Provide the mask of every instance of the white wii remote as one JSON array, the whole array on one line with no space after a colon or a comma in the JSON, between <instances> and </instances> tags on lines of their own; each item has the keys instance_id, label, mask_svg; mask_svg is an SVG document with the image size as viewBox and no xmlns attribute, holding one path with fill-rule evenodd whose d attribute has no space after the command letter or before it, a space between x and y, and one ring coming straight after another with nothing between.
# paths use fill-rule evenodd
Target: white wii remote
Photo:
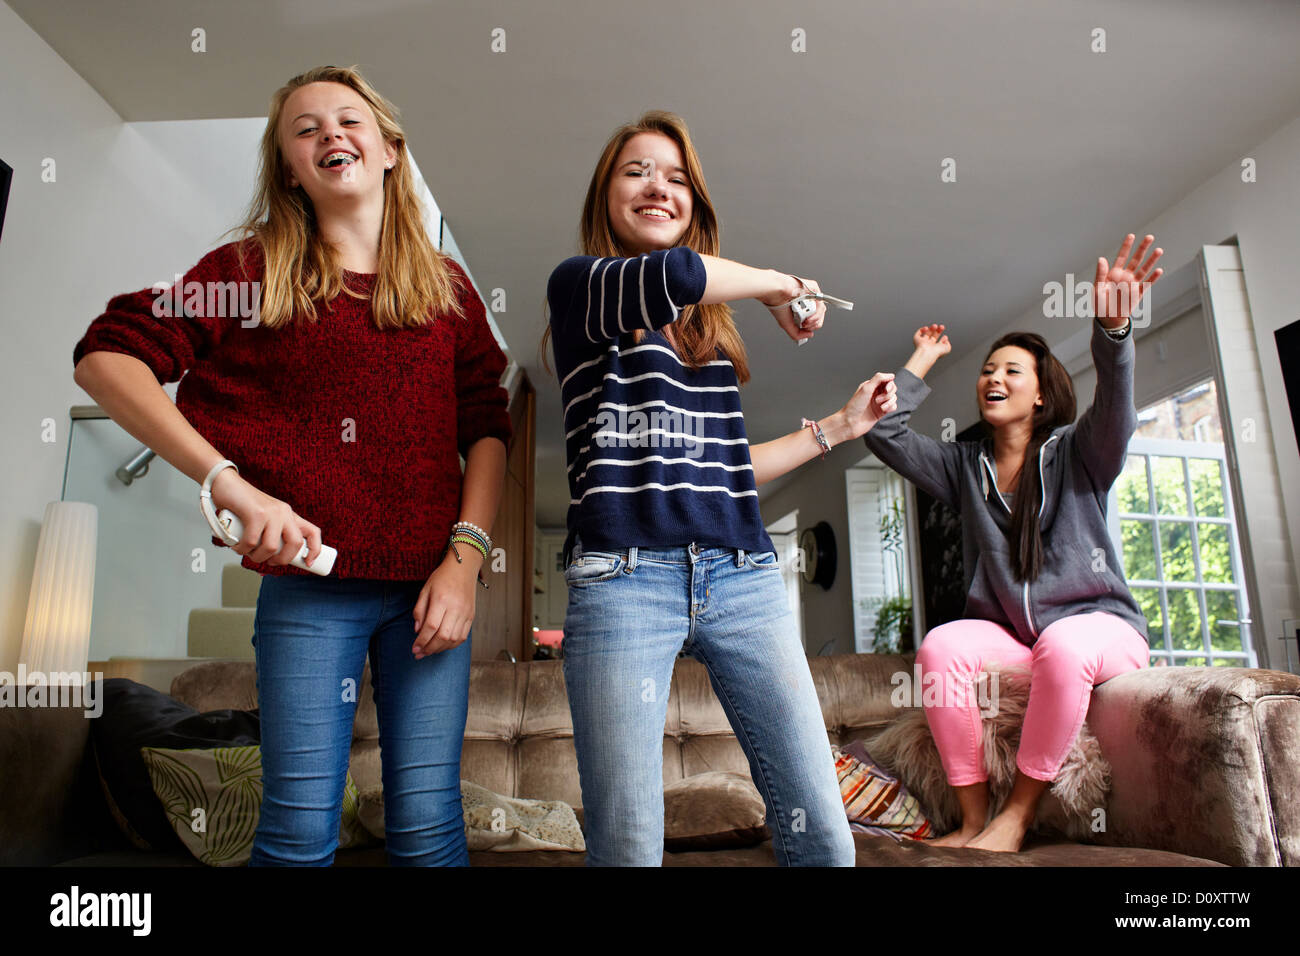
<instances>
[{"instance_id":1,"label":"white wii remote","mask_svg":"<svg viewBox=\"0 0 1300 956\"><path fill-rule=\"evenodd\" d=\"M310 549L305 541L300 551L294 560L290 564L321 576L329 576L337 556L337 550L322 544L320 551L314 563L309 567L304 560ZM242 537L243 531L242 524L236 515L228 509L222 509L218 514L218 521L235 542Z\"/></svg>"},{"instance_id":2,"label":"white wii remote","mask_svg":"<svg viewBox=\"0 0 1300 956\"><path fill-rule=\"evenodd\" d=\"M801 329L805 326L807 320L816 312L816 301L823 301L828 305L847 310L853 310L853 303L845 300L822 293L814 293L808 292L789 302L793 314L798 321ZM806 344L808 339L798 341L799 346Z\"/></svg>"}]
</instances>

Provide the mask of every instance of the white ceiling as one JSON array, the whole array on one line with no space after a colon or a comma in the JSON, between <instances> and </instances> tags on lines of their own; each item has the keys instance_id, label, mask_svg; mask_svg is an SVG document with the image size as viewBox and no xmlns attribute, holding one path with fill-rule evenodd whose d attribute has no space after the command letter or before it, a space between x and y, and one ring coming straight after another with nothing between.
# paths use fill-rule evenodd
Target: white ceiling
<instances>
[{"instance_id":1,"label":"white ceiling","mask_svg":"<svg viewBox=\"0 0 1300 956\"><path fill-rule=\"evenodd\" d=\"M558 389L537 361L545 280L556 263L576 251L577 218L596 156L612 128L651 107L678 110L691 126L723 227L723 255L816 278L828 291L858 302L853 313L833 313L826 331L797 351L757 304L740 304L736 318L750 350L753 380L743 394L751 441L767 440L837 408L869 373L902 363L916 325L937 320L960 330L962 347L976 347L1039 298L1042 283L1111 253L1117 236L1144 223L1300 112L1300 4L1290 2L1173 0L871 3L825 0L799 5L775 0L591 0L436 2L425 0L235 0L209 5L171 0L7 0L7 3L128 121L264 116L273 89L309 65L355 63L402 111L409 144L482 288L508 292L500 329L538 389L537 521L562 527L567 499ZM1089 52L1094 27L1107 30L1107 53ZM957 160L957 183L940 183L940 162ZM189 50L194 27L206 30L207 53ZM806 31L808 53L790 52L794 28ZM491 30L505 29L506 53L490 52Z\"/></svg>"}]
</instances>

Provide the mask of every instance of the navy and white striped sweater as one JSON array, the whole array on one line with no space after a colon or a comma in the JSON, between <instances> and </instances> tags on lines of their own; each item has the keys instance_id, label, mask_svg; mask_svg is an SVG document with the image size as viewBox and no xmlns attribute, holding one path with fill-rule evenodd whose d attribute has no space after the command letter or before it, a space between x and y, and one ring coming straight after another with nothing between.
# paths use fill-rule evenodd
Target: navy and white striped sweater
<instances>
[{"instance_id":1,"label":"navy and white striped sweater","mask_svg":"<svg viewBox=\"0 0 1300 956\"><path fill-rule=\"evenodd\" d=\"M763 526L734 367L721 355L696 371L685 365L659 330L675 320L684 306L698 302L704 295L706 272L700 256L685 246L625 259L577 256L564 261L552 272L547 289L554 356L561 387L570 495L565 561L578 534L586 550L685 546L691 542L763 552L774 547ZM632 335L636 328L648 331L638 345Z\"/></svg>"}]
</instances>

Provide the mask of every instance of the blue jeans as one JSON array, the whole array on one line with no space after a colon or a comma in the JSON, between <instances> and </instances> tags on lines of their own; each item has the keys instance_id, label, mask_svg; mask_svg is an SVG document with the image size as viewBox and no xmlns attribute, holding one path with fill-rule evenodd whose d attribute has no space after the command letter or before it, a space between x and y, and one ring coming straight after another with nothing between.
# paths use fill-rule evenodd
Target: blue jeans
<instances>
[{"instance_id":1,"label":"blue jeans","mask_svg":"<svg viewBox=\"0 0 1300 956\"><path fill-rule=\"evenodd\" d=\"M337 849L344 788L365 661L369 655L381 750L387 855L390 865L468 865L460 791L460 759L467 709L471 641L416 662L410 650L415 636L413 610L424 582L409 582L266 575L262 579L254 627L263 767L263 801L249 865L329 866Z\"/></svg>"},{"instance_id":2,"label":"blue jeans","mask_svg":"<svg viewBox=\"0 0 1300 956\"><path fill-rule=\"evenodd\" d=\"M572 716L583 800L588 865L661 865L663 850L663 739L673 665L681 649L702 662L749 762L752 779L765 802L778 864L854 866L855 851L819 702L802 646L798 642L776 553L704 547L583 551L578 541L565 572L570 594L563 641L563 668Z\"/></svg>"}]
</instances>

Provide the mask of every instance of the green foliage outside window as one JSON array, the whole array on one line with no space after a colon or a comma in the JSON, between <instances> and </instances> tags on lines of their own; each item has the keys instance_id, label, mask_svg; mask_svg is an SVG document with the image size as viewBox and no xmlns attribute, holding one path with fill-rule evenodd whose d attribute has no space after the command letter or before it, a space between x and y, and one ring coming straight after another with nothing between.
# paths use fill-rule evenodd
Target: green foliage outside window
<instances>
[{"instance_id":1,"label":"green foliage outside window","mask_svg":"<svg viewBox=\"0 0 1300 956\"><path fill-rule=\"evenodd\" d=\"M1144 516L1120 520L1125 576L1130 582L1139 580L1194 584L1197 580L1192 525L1196 525L1203 583L1235 584L1229 526L1196 519L1226 517L1221 463L1215 459L1185 459L1192 497L1189 509L1182 458L1151 455L1149 474L1146 456L1132 455L1115 486L1119 512ZM1195 588L1166 587L1171 645L1174 650L1202 650L1201 611ZM1213 650L1242 652L1241 629L1218 622L1240 620L1236 591L1206 590L1206 621ZM1158 587L1131 587L1147 619L1152 646L1158 649L1163 645L1164 617ZM1157 567L1155 541L1159 534L1161 567ZM1205 665L1205 658L1192 658L1183 663ZM1231 660L1215 660L1214 664L1234 664Z\"/></svg>"}]
</instances>

